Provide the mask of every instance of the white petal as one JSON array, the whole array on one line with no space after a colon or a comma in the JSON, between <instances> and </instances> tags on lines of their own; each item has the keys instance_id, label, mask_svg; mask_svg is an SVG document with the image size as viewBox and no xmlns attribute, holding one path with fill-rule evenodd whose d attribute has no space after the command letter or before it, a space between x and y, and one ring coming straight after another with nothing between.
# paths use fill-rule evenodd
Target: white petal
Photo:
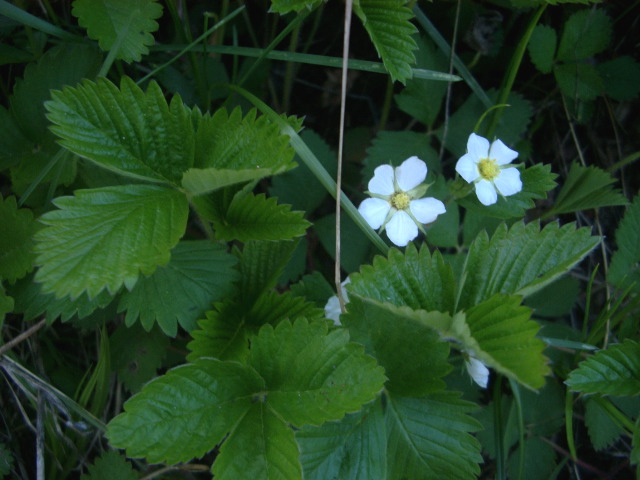
<instances>
[{"instance_id":1,"label":"white petal","mask_svg":"<svg viewBox=\"0 0 640 480\"><path fill-rule=\"evenodd\" d=\"M341 325L339 318L342 312L340 306L338 296L334 295L335 296L330 297L327 302L324 308L325 317L331 319L337 325Z\"/></svg>"},{"instance_id":2,"label":"white petal","mask_svg":"<svg viewBox=\"0 0 640 480\"><path fill-rule=\"evenodd\" d=\"M418 235L418 229L415 223L407 213L403 211L397 211L386 225L386 231L389 238L394 244L401 247L405 246Z\"/></svg>"},{"instance_id":3,"label":"white petal","mask_svg":"<svg viewBox=\"0 0 640 480\"><path fill-rule=\"evenodd\" d=\"M467 147L467 151L472 157L476 162L483 158L488 158L489 153L490 145L489 141L485 138L475 134L476 133L472 133L468 138Z\"/></svg>"},{"instance_id":4,"label":"white petal","mask_svg":"<svg viewBox=\"0 0 640 480\"><path fill-rule=\"evenodd\" d=\"M367 222L374 230L380 228L384 222L391 208L389 202L385 200L376 198L368 198L361 203L358 210Z\"/></svg>"},{"instance_id":5,"label":"white petal","mask_svg":"<svg viewBox=\"0 0 640 480\"><path fill-rule=\"evenodd\" d=\"M458 173L465 180L470 183L474 182L480 175L477 166L477 160L469 152L460 158L457 163L455 168Z\"/></svg>"},{"instance_id":6,"label":"white petal","mask_svg":"<svg viewBox=\"0 0 640 480\"><path fill-rule=\"evenodd\" d=\"M390 195L394 193L394 171L392 165L382 165L375 168L373 178L369 181L368 186L369 192L381 195Z\"/></svg>"},{"instance_id":7,"label":"white petal","mask_svg":"<svg viewBox=\"0 0 640 480\"><path fill-rule=\"evenodd\" d=\"M504 165L509 163L513 160L518 157L518 152L515 151L507 147L502 141L498 139L492 143L489 154L489 158L495 159L498 165Z\"/></svg>"},{"instance_id":8,"label":"white petal","mask_svg":"<svg viewBox=\"0 0 640 480\"><path fill-rule=\"evenodd\" d=\"M427 167L425 163L416 156L412 156L404 161L400 166L395 169L396 180L399 187L406 192L414 188L420 184L425 180L427 173Z\"/></svg>"},{"instance_id":9,"label":"white petal","mask_svg":"<svg viewBox=\"0 0 640 480\"><path fill-rule=\"evenodd\" d=\"M486 180L481 180L475 184L476 194L480 202L486 206L487 206L497 203L497 193L492 183Z\"/></svg>"},{"instance_id":10,"label":"white petal","mask_svg":"<svg viewBox=\"0 0 640 480\"><path fill-rule=\"evenodd\" d=\"M469 356L467 360L465 360L465 364L468 372L476 384L483 388L487 388L489 377L489 371L487 367L479 360L475 357Z\"/></svg>"},{"instance_id":11,"label":"white petal","mask_svg":"<svg viewBox=\"0 0 640 480\"><path fill-rule=\"evenodd\" d=\"M410 210L414 217L421 223L426 224L433 222L437 217L437 216L446 212L445 206L441 201L431 197L410 201Z\"/></svg>"},{"instance_id":12,"label":"white petal","mask_svg":"<svg viewBox=\"0 0 640 480\"><path fill-rule=\"evenodd\" d=\"M520 178L520 173L518 169L514 167L511 167L502 169L499 175L494 179L494 183L498 191L504 196L512 195L521 191L522 189L522 182Z\"/></svg>"}]
</instances>

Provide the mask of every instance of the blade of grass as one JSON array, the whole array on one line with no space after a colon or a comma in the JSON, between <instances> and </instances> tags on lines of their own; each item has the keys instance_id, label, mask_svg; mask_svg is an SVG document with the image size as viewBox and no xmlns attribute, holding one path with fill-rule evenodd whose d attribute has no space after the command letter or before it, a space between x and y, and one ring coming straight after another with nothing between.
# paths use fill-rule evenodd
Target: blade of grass
<instances>
[{"instance_id":1,"label":"blade of grass","mask_svg":"<svg viewBox=\"0 0 640 480\"><path fill-rule=\"evenodd\" d=\"M30 27L50 35L66 40L78 40L81 38L66 31L46 21L34 16L27 12L11 4L4 0L0 0L0 16L5 16L19 23Z\"/></svg>"}]
</instances>

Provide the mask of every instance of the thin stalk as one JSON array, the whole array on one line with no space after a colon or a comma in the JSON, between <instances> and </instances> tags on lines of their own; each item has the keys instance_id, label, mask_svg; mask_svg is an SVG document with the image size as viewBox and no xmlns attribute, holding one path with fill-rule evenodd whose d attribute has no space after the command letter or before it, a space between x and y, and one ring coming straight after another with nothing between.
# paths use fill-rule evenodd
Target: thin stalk
<instances>
[{"instance_id":1,"label":"thin stalk","mask_svg":"<svg viewBox=\"0 0 640 480\"><path fill-rule=\"evenodd\" d=\"M577 451L575 445L573 430L573 396L571 392L567 390L565 398L565 426L567 443L571 457L571 459L575 461L577 458Z\"/></svg>"},{"instance_id":2,"label":"thin stalk","mask_svg":"<svg viewBox=\"0 0 640 480\"><path fill-rule=\"evenodd\" d=\"M389 76L387 83L383 105L381 114L378 126L378 131L382 131L386 128L386 123L388 119L392 104L393 94L393 82Z\"/></svg>"},{"instance_id":3,"label":"thin stalk","mask_svg":"<svg viewBox=\"0 0 640 480\"><path fill-rule=\"evenodd\" d=\"M510 386L515 400L517 417L518 427L519 445L520 447L518 463L518 474L516 478L520 480L524 478L525 445L525 430L522 403L519 386L516 381L509 379Z\"/></svg>"},{"instance_id":4,"label":"thin stalk","mask_svg":"<svg viewBox=\"0 0 640 480\"><path fill-rule=\"evenodd\" d=\"M0 16L5 16L19 23L30 27L50 35L66 40L72 40L79 41L81 38L62 29L46 21L34 16L27 12L11 4L4 0L0 0Z\"/></svg>"},{"instance_id":5,"label":"thin stalk","mask_svg":"<svg viewBox=\"0 0 640 480\"><path fill-rule=\"evenodd\" d=\"M296 71L296 64L292 62L288 62L286 66L285 73L283 90L282 101L282 111L287 112L289 109L291 92L293 85L293 81ZM298 23L293 30L291 36L289 46L289 51L294 52L297 50L302 23Z\"/></svg>"},{"instance_id":6,"label":"thin stalk","mask_svg":"<svg viewBox=\"0 0 640 480\"><path fill-rule=\"evenodd\" d=\"M506 480L505 470L504 439L503 430L502 407L502 398L501 394L502 378L499 374L493 386L492 398L493 402L494 424L494 437L496 452L496 468L497 466L496 477L497 480Z\"/></svg>"},{"instance_id":7,"label":"thin stalk","mask_svg":"<svg viewBox=\"0 0 640 480\"><path fill-rule=\"evenodd\" d=\"M442 137L440 144L439 160L441 163L444 156L445 147L449 128L450 105L452 90L452 82L448 82L444 108L444 123ZM457 33L459 21L461 2L462 1L458 0L456 4L456 9L454 27L449 59L449 68L448 73L453 74L455 52L456 46Z\"/></svg>"}]
</instances>

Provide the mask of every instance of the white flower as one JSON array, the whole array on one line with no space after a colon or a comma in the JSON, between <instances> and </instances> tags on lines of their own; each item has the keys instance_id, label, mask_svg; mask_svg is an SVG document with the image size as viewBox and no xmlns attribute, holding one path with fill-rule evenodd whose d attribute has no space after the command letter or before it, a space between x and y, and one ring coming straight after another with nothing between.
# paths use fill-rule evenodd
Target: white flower
<instances>
[{"instance_id":1,"label":"white flower","mask_svg":"<svg viewBox=\"0 0 640 480\"><path fill-rule=\"evenodd\" d=\"M340 326L341 324L339 318L342 312L338 297L339 296L335 295L329 298L324 308L326 318L333 320L334 324ZM345 304L349 302L348 295L346 290L344 286L351 282L348 276L345 281L341 283L341 287L343 299Z\"/></svg>"},{"instance_id":2,"label":"white flower","mask_svg":"<svg viewBox=\"0 0 640 480\"><path fill-rule=\"evenodd\" d=\"M489 370L482 361L477 358L472 354L465 354L465 364L467 371L477 385L478 385L482 388L487 388L489 377Z\"/></svg>"},{"instance_id":3,"label":"white flower","mask_svg":"<svg viewBox=\"0 0 640 480\"><path fill-rule=\"evenodd\" d=\"M475 191L480 202L487 206L497 203L498 193L505 197L522 191L522 184L519 170L513 166L508 164L518 156L518 152L508 148L501 140L497 140L490 144L487 139L472 133L469 137L467 145L467 153L458 160L455 169L467 182L475 184Z\"/></svg>"},{"instance_id":4,"label":"white flower","mask_svg":"<svg viewBox=\"0 0 640 480\"><path fill-rule=\"evenodd\" d=\"M368 193L373 197L363 201L358 209L369 225L374 229L382 227L386 230L389 238L396 246L405 246L418 235L418 228L422 229L422 224L432 223L439 214L445 213L445 206L441 201L431 197L427 198L420 198L426 192L427 186L422 184L426 178L427 172L427 165L415 155L404 161L399 167L394 168L390 165L380 165L374 171L374 175L368 185Z\"/></svg>"}]
</instances>

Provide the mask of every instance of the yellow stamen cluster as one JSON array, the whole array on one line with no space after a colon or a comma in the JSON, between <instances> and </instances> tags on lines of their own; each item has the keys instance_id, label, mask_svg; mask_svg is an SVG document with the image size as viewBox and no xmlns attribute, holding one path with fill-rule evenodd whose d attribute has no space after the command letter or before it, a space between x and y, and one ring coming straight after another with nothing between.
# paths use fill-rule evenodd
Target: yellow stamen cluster
<instances>
[{"instance_id":1,"label":"yellow stamen cluster","mask_svg":"<svg viewBox=\"0 0 640 480\"><path fill-rule=\"evenodd\" d=\"M411 197L407 193L403 192L397 192L392 195L390 200L391 206L397 210L404 210L408 208L411 200Z\"/></svg>"},{"instance_id":2,"label":"yellow stamen cluster","mask_svg":"<svg viewBox=\"0 0 640 480\"><path fill-rule=\"evenodd\" d=\"M478 162L478 169L481 177L486 180L491 181L495 179L500 173L500 169L495 159L483 158Z\"/></svg>"}]
</instances>

